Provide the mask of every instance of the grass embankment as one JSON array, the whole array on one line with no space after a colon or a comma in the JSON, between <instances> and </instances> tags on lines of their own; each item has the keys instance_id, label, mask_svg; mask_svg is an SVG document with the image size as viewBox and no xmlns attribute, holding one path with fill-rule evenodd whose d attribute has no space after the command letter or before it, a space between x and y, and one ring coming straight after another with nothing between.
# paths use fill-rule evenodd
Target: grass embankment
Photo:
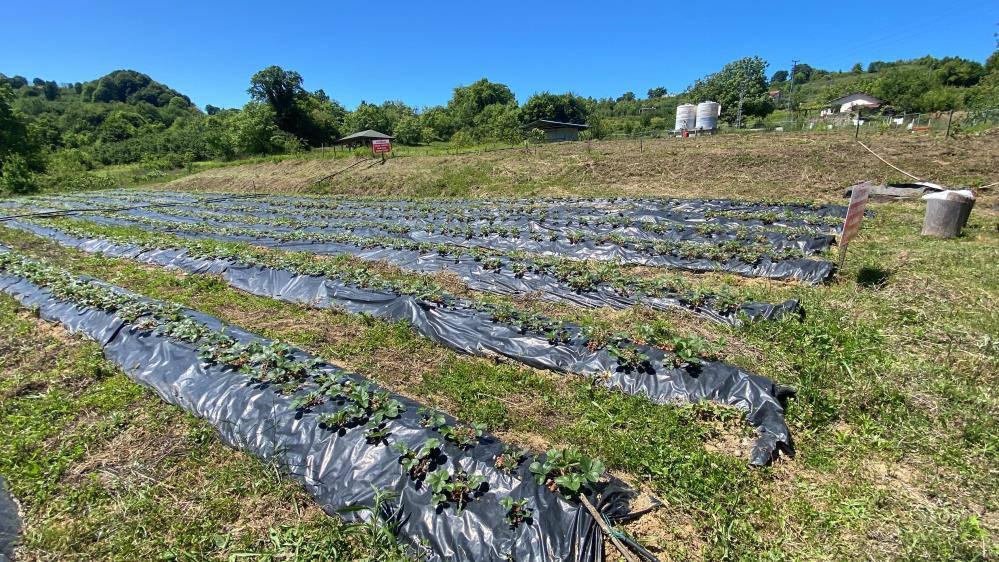
<instances>
[{"instance_id":1,"label":"grass embankment","mask_svg":"<svg viewBox=\"0 0 999 562\"><path fill-rule=\"evenodd\" d=\"M212 277L189 276L64 249L25 234L2 231L2 241L30 254L43 255L80 273L88 273L154 297L175 300L275 338L285 339L468 421L481 421L505 438L539 450L551 444L579 446L588 454L602 457L616 471L657 492L668 506L633 529L667 558L781 558L822 559L891 558L969 559L997 557L996 416L999 406L993 392L999 363L995 340L999 322L994 304L998 290L994 267L999 258L996 213L979 205L964 238L947 242L919 238L920 210L916 203L881 205L854 245L842 279L827 287L807 288L715 275L700 279L742 286L760 299L800 298L809 312L805 320L761 324L738 331L697 323L685 316L637 309L615 313L589 312L592 321L624 326L637 318L687 324L710 337L728 340L727 359L800 390L787 412L799 455L763 470L751 470L728 451L739 450L725 412L713 408L654 406L643 400L597 389L578 379L454 354L421 338L405 326L335 312L310 310L238 293ZM70 482L37 508L79 494ZM116 481L101 481L105 494L115 495ZM36 529L50 529L49 521L38 521ZM203 486L215 485L205 473ZM60 377L50 370L43 378Z\"/></svg>"},{"instance_id":2,"label":"grass embankment","mask_svg":"<svg viewBox=\"0 0 999 562\"><path fill-rule=\"evenodd\" d=\"M550 144L528 151L512 150L474 154L392 158L385 165L359 166L320 184L312 183L347 166L347 161L302 156L214 168L163 184L167 189L296 192L360 195L417 196L519 196L584 195L716 197L823 200L843 203L844 188L859 181L910 181L877 160L854 141L851 133L803 133L719 135L692 139L630 140ZM870 136L861 139L890 161L909 172L946 185L983 185L999 180L994 174L999 168L999 132L965 136L955 139L902 133Z\"/></svg>"}]
</instances>

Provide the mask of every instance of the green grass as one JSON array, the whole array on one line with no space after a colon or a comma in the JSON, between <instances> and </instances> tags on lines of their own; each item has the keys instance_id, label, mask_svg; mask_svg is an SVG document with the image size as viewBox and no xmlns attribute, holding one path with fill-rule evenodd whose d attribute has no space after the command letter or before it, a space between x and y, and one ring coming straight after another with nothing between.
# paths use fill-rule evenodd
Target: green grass
<instances>
[{"instance_id":1,"label":"green grass","mask_svg":"<svg viewBox=\"0 0 999 562\"><path fill-rule=\"evenodd\" d=\"M798 397L789 403L788 418L799 454L760 471L747 468L742 458L725 452L745 431L727 410L700 406L654 406L642 399L601 390L578 378L542 372L506 363L460 356L423 339L406 326L332 311L316 311L243 294L210 277L188 276L61 248L26 234L2 230L0 241L153 297L175 300L266 335L295 343L417 399L442 408L466 420L485 422L504 439L538 449L554 444L573 444L667 501L641 539L677 558L736 559L988 559L997 557L997 423L998 402L993 392L999 371L999 316L996 307L999 236L994 229L995 212L979 204L963 237L948 241L920 238L921 207L913 202L876 205L877 216L867 220L838 280L828 286L813 288L719 275L698 276L700 283L738 285L760 300L801 299L807 312L805 320L764 323L737 330L702 323L686 315L642 310L582 312L536 303L539 309L627 330L636 320L668 322L726 342L725 359L798 389ZM16 494L58 503L66 492L30 470L28 460L2 466ZM57 412L39 419L15 420L21 433L51 435L60 408L81 408L70 399L37 404ZM38 374L41 379L56 378L77 368L88 373L87 358L66 354L64 362ZM71 457L61 463L45 461L34 466L72 468L81 462ZM33 342L38 336L29 331L17 339ZM151 531L148 541L167 540ZM25 331L36 325L25 317Z\"/></svg>"}]
</instances>

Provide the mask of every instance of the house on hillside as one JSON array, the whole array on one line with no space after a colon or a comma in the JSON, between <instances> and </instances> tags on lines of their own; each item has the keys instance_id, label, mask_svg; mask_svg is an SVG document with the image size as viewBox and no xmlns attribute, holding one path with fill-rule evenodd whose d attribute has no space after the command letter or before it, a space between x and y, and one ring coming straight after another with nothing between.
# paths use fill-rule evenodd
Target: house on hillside
<instances>
[{"instance_id":1,"label":"house on hillside","mask_svg":"<svg viewBox=\"0 0 999 562\"><path fill-rule=\"evenodd\" d=\"M885 102L871 95L861 92L856 92L834 99L827 103L825 108L820 113L821 116L825 116L840 113L849 113L856 109L876 109L881 107Z\"/></svg>"},{"instance_id":2,"label":"house on hillside","mask_svg":"<svg viewBox=\"0 0 999 562\"><path fill-rule=\"evenodd\" d=\"M373 130L365 130L344 137L333 142L334 146L345 146L351 148L363 146L370 146L372 140L379 139L393 139L396 137Z\"/></svg>"},{"instance_id":3,"label":"house on hillside","mask_svg":"<svg viewBox=\"0 0 999 562\"><path fill-rule=\"evenodd\" d=\"M584 124L568 123L541 119L527 124L523 127L525 131L529 132L534 129L539 129L545 132L545 140L549 142L570 141L577 141L580 130L584 130L589 127Z\"/></svg>"}]
</instances>

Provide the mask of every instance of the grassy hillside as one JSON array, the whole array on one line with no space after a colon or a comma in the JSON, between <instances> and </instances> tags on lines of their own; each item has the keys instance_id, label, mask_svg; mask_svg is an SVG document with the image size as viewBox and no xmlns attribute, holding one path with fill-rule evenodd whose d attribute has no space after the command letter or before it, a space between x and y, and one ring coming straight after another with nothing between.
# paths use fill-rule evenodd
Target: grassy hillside
<instances>
[{"instance_id":1,"label":"grassy hillside","mask_svg":"<svg viewBox=\"0 0 999 562\"><path fill-rule=\"evenodd\" d=\"M871 156L848 135L839 133L728 135L681 140L607 141L545 145L527 152L519 149L460 155L404 156L390 159L386 164L358 165L319 185L312 183L350 165L354 160L323 158L313 155L228 164L189 175L164 184L168 188L198 190L304 192L361 195L439 196L467 196L590 195L597 194L814 199L840 201L845 188L853 183L869 179L879 181L908 179ZM955 139L907 134L878 136L862 139L895 165L931 180L950 185L976 186L996 181L995 170L999 170L999 131Z\"/></svg>"}]
</instances>

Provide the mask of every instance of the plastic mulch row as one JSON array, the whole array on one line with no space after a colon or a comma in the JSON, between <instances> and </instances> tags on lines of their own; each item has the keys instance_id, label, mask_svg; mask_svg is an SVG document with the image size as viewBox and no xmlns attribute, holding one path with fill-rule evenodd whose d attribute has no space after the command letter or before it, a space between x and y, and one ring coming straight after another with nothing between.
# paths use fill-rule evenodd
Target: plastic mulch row
<instances>
[{"instance_id":1,"label":"plastic mulch row","mask_svg":"<svg viewBox=\"0 0 999 562\"><path fill-rule=\"evenodd\" d=\"M129 259L196 273L220 275L230 286L257 295L319 308L338 307L353 313L364 313L388 320L407 322L420 334L446 346L464 353L481 356L501 355L533 367L605 379L605 385L630 394L645 395L655 403L711 401L747 410L748 421L759 434L750 454L751 465L767 465L781 452L792 453L792 444L785 420L783 402L794 390L728 364L711 361L676 369L662 350L645 346L636 346L648 359L632 370L624 370L606 349L590 350L576 325L567 327L573 337L567 342L552 343L545 334L526 332L514 326L497 322L487 313L464 306L440 305L405 296L346 285L334 279L298 274L284 270L241 264L226 259L191 257L182 249L148 249L97 239L80 239L55 230L28 224L12 223L17 227L84 251Z\"/></svg>"},{"instance_id":2,"label":"plastic mulch row","mask_svg":"<svg viewBox=\"0 0 999 562\"><path fill-rule=\"evenodd\" d=\"M388 445L402 442L413 448L440 434L421 425L417 402L392 394L406 409L397 417L386 422L389 435L381 442L371 442L360 427L335 431L320 424L318 411L332 412L345 406L327 402L314 412L306 414L292 406L292 398L231 369L201 361L195 345L126 322L112 312L88 308L54 298L48 290L6 273L0 275L0 289L27 307L36 308L42 319L62 323L68 330L85 334L98 342L109 360L120 366L129 378L152 389L164 400L210 422L225 443L277 463L309 491L325 511L353 521L366 515L355 507L373 505L377 491L388 490L397 494L378 515L431 560L555 560L594 561L602 559L602 532L588 512L575 501L569 501L536 482L524 461L510 474L493 467L495 458L502 450L502 443L486 433L474 447L463 448L443 440L434 469L462 470L485 477L473 500L459 513L454 505L434 506L427 484L414 482L400 464L400 454ZM629 504L636 494L614 478L600 484L588 495L604 516L613 521L628 517ZM269 341L196 311L184 310L184 316L244 343ZM533 512L530 520L514 526L505 521L507 510L497 501L502 497L525 498ZM322 362L315 369L362 383L367 381ZM294 349L295 359L308 360L309 355ZM83 278L127 295L125 290ZM313 386L307 385L298 392L308 392ZM448 416L447 424L457 423Z\"/></svg>"}]
</instances>

